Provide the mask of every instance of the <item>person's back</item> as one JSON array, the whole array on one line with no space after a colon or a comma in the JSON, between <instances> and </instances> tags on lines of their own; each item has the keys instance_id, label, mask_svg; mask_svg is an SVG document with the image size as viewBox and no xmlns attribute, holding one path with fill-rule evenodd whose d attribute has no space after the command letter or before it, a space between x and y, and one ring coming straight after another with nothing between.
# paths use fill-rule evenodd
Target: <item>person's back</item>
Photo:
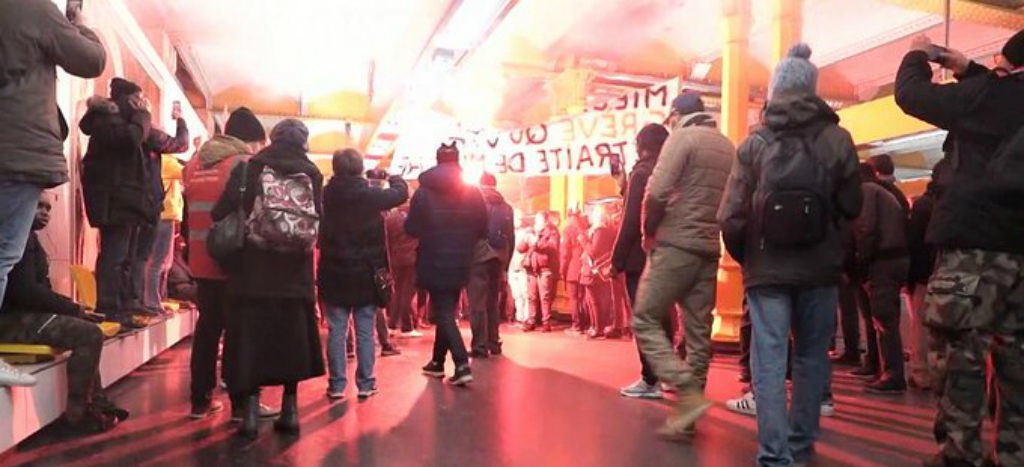
<instances>
[{"instance_id":1,"label":"person's back","mask_svg":"<svg viewBox=\"0 0 1024 467\"><path fill-rule=\"evenodd\" d=\"M787 465L811 462L819 429L821 405L829 386L831 367L826 353L835 329L838 292L844 261L844 236L849 222L860 214L862 199L857 153L850 134L838 126L839 117L817 94L818 69L809 61L811 50L806 44L797 44L777 66L772 77L764 120L767 128L750 137L740 146L719 216L726 248L742 266L746 299L752 324L753 372L757 377L756 411L758 419L759 465ZM786 369L790 356L787 346L793 340L794 375L791 408L787 407Z\"/></svg>"},{"instance_id":2,"label":"person's back","mask_svg":"<svg viewBox=\"0 0 1024 467\"><path fill-rule=\"evenodd\" d=\"M709 114L698 112L686 116L679 121L666 142L648 186L644 202L644 234L655 238L658 244L716 257L720 251L720 229L716 217L735 154L735 147L718 129Z\"/></svg>"},{"instance_id":3,"label":"person's back","mask_svg":"<svg viewBox=\"0 0 1024 467\"><path fill-rule=\"evenodd\" d=\"M387 239L387 246L389 258L392 268L404 268L416 266L416 250L418 246L418 240L405 232L404 227L404 223L408 215L408 207L404 206L390 211L385 217L385 223Z\"/></svg>"},{"instance_id":4,"label":"person's back","mask_svg":"<svg viewBox=\"0 0 1024 467\"><path fill-rule=\"evenodd\" d=\"M445 163L426 171L419 177L420 187L414 195L405 227L406 232L419 240L417 264L418 284L425 289L457 290L465 286L468 276L469 267L477 241L486 237L487 229L487 217L485 203L479 191L464 184L460 179L461 171L457 164Z\"/></svg>"},{"instance_id":5,"label":"person's back","mask_svg":"<svg viewBox=\"0 0 1024 467\"><path fill-rule=\"evenodd\" d=\"M103 72L107 56L97 35L83 25L75 26L64 17L53 2L48 0L0 0L0 99L3 103L0 110L0 181L19 181L50 187L67 182L67 166L64 156L60 120L56 98L56 67L60 66L70 74L85 78L96 78Z\"/></svg>"},{"instance_id":6,"label":"person's back","mask_svg":"<svg viewBox=\"0 0 1024 467\"><path fill-rule=\"evenodd\" d=\"M859 262L868 263L898 257L904 257L908 255L906 225L906 219L902 206L893 194L875 181L862 182L863 200L863 208L860 215L855 221L856 254Z\"/></svg>"}]
</instances>

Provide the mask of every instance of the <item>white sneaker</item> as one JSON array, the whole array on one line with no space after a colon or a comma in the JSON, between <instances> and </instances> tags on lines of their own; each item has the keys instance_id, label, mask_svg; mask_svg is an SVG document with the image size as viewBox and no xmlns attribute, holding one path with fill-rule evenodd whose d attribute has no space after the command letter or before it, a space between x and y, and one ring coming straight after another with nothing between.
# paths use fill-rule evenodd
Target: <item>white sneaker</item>
<instances>
[{"instance_id":1,"label":"white sneaker","mask_svg":"<svg viewBox=\"0 0 1024 467\"><path fill-rule=\"evenodd\" d=\"M379 391L376 387L368 389L358 391L358 399L364 400L377 394Z\"/></svg>"},{"instance_id":2,"label":"white sneaker","mask_svg":"<svg viewBox=\"0 0 1024 467\"><path fill-rule=\"evenodd\" d=\"M19 370L12 366L2 359L0 359L0 386L13 386L28 387L35 386L37 382L36 378L32 375Z\"/></svg>"},{"instance_id":3,"label":"white sneaker","mask_svg":"<svg viewBox=\"0 0 1024 467\"><path fill-rule=\"evenodd\" d=\"M827 400L823 400L821 404L820 415L826 417L830 417L836 414L836 409L835 404L833 399L829 399Z\"/></svg>"},{"instance_id":4,"label":"white sneaker","mask_svg":"<svg viewBox=\"0 0 1024 467\"><path fill-rule=\"evenodd\" d=\"M642 379L641 379L631 385L620 389L620 395L631 398L652 399L662 399L663 397L662 391L659 389L657 385L649 385Z\"/></svg>"},{"instance_id":5,"label":"white sneaker","mask_svg":"<svg viewBox=\"0 0 1024 467\"><path fill-rule=\"evenodd\" d=\"M421 332L417 330L411 330L413 331L406 332L401 334L401 337L406 338L419 338L424 336L425 335Z\"/></svg>"},{"instance_id":6,"label":"white sneaker","mask_svg":"<svg viewBox=\"0 0 1024 467\"><path fill-rule=\"evenodd\" d=\"M753 416L757 416L757 408L754 393L752 392L748 392L741 397L742 398L728 400L726 403L726 408L733 412L745 415Z\"/></svg>"}]
</instances>

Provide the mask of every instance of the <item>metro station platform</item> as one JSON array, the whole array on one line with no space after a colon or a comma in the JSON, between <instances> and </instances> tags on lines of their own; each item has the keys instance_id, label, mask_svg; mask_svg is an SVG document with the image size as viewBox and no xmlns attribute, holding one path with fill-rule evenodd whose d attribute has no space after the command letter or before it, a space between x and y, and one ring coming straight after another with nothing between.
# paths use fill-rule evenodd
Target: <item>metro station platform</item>
<instances>
[{"instance_id":1,"label":"metro station platform","mask_svg":"<svg viewBox=\"0 0 1024 467\"><path fill-rule=\"evenodd\" d=\"M84 466L147 465L200 466L231 465L433 466L730 466L753 465L757 447L755 419L726 411L723 402L740 394L735 356L718 356L712 366L708 391L717 404L698 425L698 435L691 443L670 443L655 437L653 432L670 410L668 401L637 401L618 396L618 387L634 380L640 371L632 341L590 341L562 334L525 334L505 326L505 356L474 362L475 383L467 388L455 388L421 375L418 368L429 359L431 337L399 340L403 355L376 360L380 394L363 403L357 400L352 386L347 400L333 403L324 398L325 377L299 385L302 435L296 439L274 433L270 422L263 422L259 439L250 443L235 436L227 411L203 421L188 420L189 341L184 341L118 382L109 391L111 398L132 412L132 417L107 434L84 438L65 439L51 427L43 430L1 457L0 465ZM859 382L842 374L846 369L839 367L835 379L837 414L824 420L815 466L915 465L934 449L931 437L932 405L929 395L915 391L895 398L862 394ZM277 406L280 389L265 390L263 401ZM227 395L221 391L217 396L227 404Z\"/></svg>"}]
</instances>

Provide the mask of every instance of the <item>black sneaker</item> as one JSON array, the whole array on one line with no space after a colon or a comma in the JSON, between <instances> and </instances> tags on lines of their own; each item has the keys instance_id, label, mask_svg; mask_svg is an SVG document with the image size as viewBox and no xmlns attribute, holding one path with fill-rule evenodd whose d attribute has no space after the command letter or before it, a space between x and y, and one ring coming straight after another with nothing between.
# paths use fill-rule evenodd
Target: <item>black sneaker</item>
<instances>
[{"instance_id":1,"label":"black sneaker","mask_svg":"<svg viewBox=\"0 0 1024 467\"><path fill-rule=\"evenodd\" d=\"M477 349L471 351L471 357L475 359L486 359L490 356L488 351L486 350Z\"/></svg>"},{"instance_id":2,"label":"black sneaker","mask_svg":"<svg viewBox=\"0 0 1024 467\"><path fill-rule=\"evenodd\" d=\"M898 379L886 377L875 382L869 384L865 387L865 391L869 393L877 394L896 395L905 393L907 389L905 381Z\"/></svg>"},{"instance_id":3,"label":"black sneaker","mask_svg":"<svg viewBox=\"0 0 1024 467\"><path fill-rule=\"evenodd\" d=\"M443 378L445 374L444 364L436 362L431 361L426 365L422 369L422 373L427 376L438 378Z\"/></svg>"},{"instance_id":4,"label":"black sneaker","mask_svg":"<svg viewBox=\"0 0 1024 467\"><path fill-rule=\"evenodd\" d=\"M860 365L861 361L860 356L855 354L843 354L841 355L836 355L831 358L832 363L839 365Z\"/></svg>"},{"instance_id":5,"label":"black sneaker","mask_svg":"<svg viewBox=\"0 0 1024 467\"><path fill-rule=\"evenodd\" d=\"M471 369L467 363L456 368L455 374L446 380L446 383L457 386L465 386L474 381Z\"/></svg>"},{"instance_id":6,"label":"black sneaker","mask_svg":"<svg viewBox=\"0 0 1024 467\"><path fill-rule=\"evenodd\" d=\"M861 366L849 372L850 375L858 378L867 379L872 379L877 378L879 374L879 370L877 368L866 366Z\"/></svg>"},{"instance_id":7,"label":"black sneaker","mask_svg":"<svg viewBox=\"0 0 1024 467\"><path fill-rule=\"evenodd\" d=\"M190 413L189 418L195 420L201 419L221 412L224 408L224 403L214 400L203 404L193 403Z\"/></svg>"}]
</instances>

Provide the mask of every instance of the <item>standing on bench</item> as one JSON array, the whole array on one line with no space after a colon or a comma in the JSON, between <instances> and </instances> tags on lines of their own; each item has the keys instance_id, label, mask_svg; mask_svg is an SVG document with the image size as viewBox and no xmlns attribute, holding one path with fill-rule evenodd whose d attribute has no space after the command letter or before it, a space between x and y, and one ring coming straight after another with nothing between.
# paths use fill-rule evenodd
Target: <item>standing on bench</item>
<instances>
[{"instance_id":1,"label":"standing on bench","mask_svg":"<svg viewBox=\"0 0 1024 467\"><path fill-rule=\"evenodd\" d=\"M30 236L22 258L9 275L9 287L0 311L0 342L20 344L43 345L72 350L67 365L68 398L64 421L72 431L84 434L107 431L129 416L128 412L115 406L106 399L101 384L98 370L103 343L103 335L97 325L85 319L84 308L51 289L47 254L40 243L36 232L45 228L49 221L51 203L45 192L40 198Z\"/></svg>"}]
</instances>

